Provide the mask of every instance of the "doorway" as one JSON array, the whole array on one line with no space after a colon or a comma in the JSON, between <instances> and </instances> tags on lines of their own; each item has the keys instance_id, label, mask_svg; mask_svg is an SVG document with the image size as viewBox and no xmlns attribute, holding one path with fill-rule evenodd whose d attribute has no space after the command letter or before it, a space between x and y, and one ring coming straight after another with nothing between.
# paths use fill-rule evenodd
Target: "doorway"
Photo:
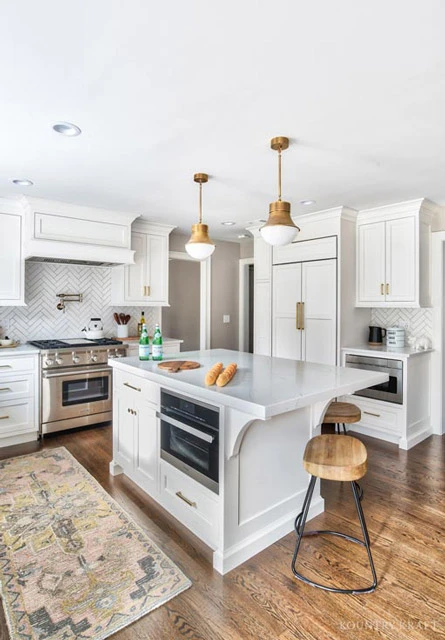
<instances>
[{"instance_id":1,"label":"doorway","mask_svg":"<svg viewBox=\"0 0 445 640\"><path fill-rule=\"evenodd\" d=\"M210 314L211 258L201 262L195 260L185 252L171 252L169 254L169 306L162 309L162 330L164 335L184 340L180 350L185 351L210 348Z\"/></svg>"},{"instance_id":2,"label":"doorway","mask_svg":"<svg viewBox=\"0 0 445 640\"><path fill-rule=\"evenodd\" d=\"M246 258L239 261L239 351L253 353L254 349L254 258Z\"/></svg>"}]
</instances>

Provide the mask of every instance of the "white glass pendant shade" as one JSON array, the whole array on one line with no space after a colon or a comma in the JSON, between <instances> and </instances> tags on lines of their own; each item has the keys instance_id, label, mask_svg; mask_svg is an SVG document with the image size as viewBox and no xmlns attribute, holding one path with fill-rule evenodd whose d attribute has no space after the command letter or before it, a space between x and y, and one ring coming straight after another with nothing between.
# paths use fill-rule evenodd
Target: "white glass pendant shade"
<instances>
[{"instance_id":1,"label":"white glass pendant shade","mask_svg":"<svg viewBox=\"0 0 445 640\"><path fill-rule=\"evenodd\" d=\"M211 244L203 243L186 243L185 248L188 254L193 258L197 260L202 261L206 259L212 255L215 249L215 245Z\"/></svg>"},{"instance_id":2,"label":"white glass pendant shade","mask_svg":"<svg viewBox=\"0 0 445 640\"><path fill-rule=\"evenodd\" d=\"M294 240L297 235L299 230L298 227L276 224L274 225L266 225L261 228L260 232L264 240L269 244L275 246L281 246L289 244Z\"/></svg>"}]
</instances>

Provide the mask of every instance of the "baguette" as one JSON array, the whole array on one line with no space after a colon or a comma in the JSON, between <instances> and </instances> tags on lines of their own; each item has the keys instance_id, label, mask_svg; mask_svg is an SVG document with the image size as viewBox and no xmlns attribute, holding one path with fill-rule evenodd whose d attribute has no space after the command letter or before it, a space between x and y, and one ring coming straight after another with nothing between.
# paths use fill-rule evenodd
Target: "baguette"
<instances>
[{"instance_id":1,"label":"baguette","mask_svg":"<svg viewBox=\"0 0 445 640\"><path fill-rule=\"evenodd\" d=\"M205 384L209 386L213 385L216 381L223 369L223 363L219 362L214 365L211 368L206 375L205 380Z\"/></svg>"},{"instance_id":2,"label":"baguette","mask_svg":"<svg viewBox=\"0 0 445 640\"><path fill-rule=\"evenodd\" d=\"M230 363L218 377L216 381L217 386L221 387L226 385L234 376L236 372L237 368L237 363Z\"/></svg>"}]
</instances>

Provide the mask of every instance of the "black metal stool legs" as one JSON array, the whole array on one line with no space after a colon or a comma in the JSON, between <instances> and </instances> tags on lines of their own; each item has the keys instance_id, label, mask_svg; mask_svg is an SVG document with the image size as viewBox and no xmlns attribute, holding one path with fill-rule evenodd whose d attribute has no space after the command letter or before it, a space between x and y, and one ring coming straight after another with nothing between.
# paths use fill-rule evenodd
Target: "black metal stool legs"
<instances>
[{"instance_id":1,"label":"black metal stool legs","mask_svg":"<svg viewBox=\"0 0 445 640\"><path fill-rule=\"evenodd\" d=\"M351 481L351 487L358 516L363 534L364 540L360 540L356 538L337 531L325 530L304 532L304 530L316 480L316 476L311 476L311 478L301 512L297 517L295 521L295 528L297 536L297 540L291 566L294 576L309 585L328 591L336 593L355 594L370 593L374 591L377 585L377 577L371 552L369 535L366 524L361 504L360 487L355 481ZM344 589L321 584L313 581L300 574L296 569L296 562L303 536L323 535L328 534L337 536L358 544L366 548L373 580L372 584L367 587L355 589Z\"/></svg>"},{"instance_id":2,"label":"black metal stool legs","mask_svg":"<svg viewBox=\"0 0 445 640\"><path fill-rule=\"evenodd\" d=\"M342 433L341 428L342 427L344 436L345 434L346 436L348 432L347 432L345 423L335 423L335 433L340 435Z\"/></svg>"}]
</instances>

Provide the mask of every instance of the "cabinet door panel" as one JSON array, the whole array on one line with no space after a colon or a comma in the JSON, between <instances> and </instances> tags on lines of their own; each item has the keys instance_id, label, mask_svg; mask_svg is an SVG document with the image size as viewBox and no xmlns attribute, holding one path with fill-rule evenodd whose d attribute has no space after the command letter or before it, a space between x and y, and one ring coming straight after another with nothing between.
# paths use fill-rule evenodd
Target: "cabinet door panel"
<instances>
[{"instance_id":1,"label":"cabinet door panel","mask_svg":"<svg viewBox=\"0 0 445 640\"><path fill-rule=\"evenodd\" d=\"M302 293L304 329L302 331L302 357L305 361L336 365L337 301L337 263L335 259L302 263Z\"/></svg>"},{"instance_id":2,"label":"cabinet door panel","mask_svg":"<svg viewBox=\"0 0 445 640\"><path fill-rule=\"evenodd\" d=\"M377 222L379 223L364 224L360 225L358 231L358 303L385 302L384 290L385 278L385 222Z\"/></svg>"},{"instance_id":3,"label":"cabinet door panel","mask_svg":"<svg viewBox=\"0 0 445 640\"><path fill-rule=\"evenodd\" d=\"M147 260L146 264L145 285L150 288L146 290L151 301L159 301L157 302L168 304L168 240L165 236L147 235Z\"/></svg>"},{"instance_id":4,"label":"cabinet door panel","mask_svg":"<svg viewBox=\"0 0 445 640\"><path fill-rule=\"evenodd\" d=\"M144 286L147 284L146 279L146 255L147 249L146 234L135 232L132 235L132 240L131 244L132 248L135 252L134 257L135 263L125 267L125 300L139 302L144 300Z\"/></svg>"},{"instance_id":5,"label":"cabinet door panel","mask_svg":"<svg viewBox=\"0 0 445 640\"><path fill-rule=\"evenodd\" d=\"M386 222L386 277L385 286L387 302L415 302L417 298L417 286L416 277L418 260L417 253L416 222L415 216L411 216Z\"/></svg>"},{"instance_id":6,"label":"cabinet door panel","mask_svg":"<svg viewBox=\"0 0 445 640\"><path fill-rule=\"evenodd\" d=\"M144 488L152 494L158 490L159 427L155 409L142 402L138 402L135 408L136 412L135 417L135 474L140 480Z\"/></svg>"},{"instance_id":7,"label":"cabinet door panel","mask_svg":"<svg viewBox=\"0 0 445 640\"><path fill-rule=\"evenodd\" d=\"M272 246L268 244L260 237L256 237L254 240L254 246L255 264L254 275L255 281L262 280L270 280L272 272Z\"/></svg>"},{"instance_id":8,"label":"cabinet door panel","mask_svg":"<svg viewBox=\"0 0 445 640\"><path fill-rule=\"evenodd\" d=\"M294 359L301 359L301 331L297 329L297 303L301 302L301 264L287 264L273 266L273 327L272 356L283 357Z\"/></svg>"},{"instance_id":9,"label":"cabinet door panel","mask_svg":"<svg viewBox=\"0 0 445 640\"><path fill-rule=\"evenodd\" d=\"M23 268L21 250L21 228L22 220L20 216L16 215L0 213L0 222L2 227L2 231L0 235L0 305L13 305L19 303L23 304Z\"/></svg>"},{"instance_id":10,"label":"cabinet door panel","mask_svg":"<svg viewBox=\"0 0 445 640\"><path fill-rule=\"evenodd\" d=\"M133 415L129 410L133 411L133 399L125 392L115 390L114 395L113 412L114 416L113 423L113 434L114 438L113 447L113 455L115 460L124 467L126 473L130 474L133 467L134 453L134 422Z\"/></svg>"},{"instance_id":11,"label":"cabinet door panel","mask_svg":"<svg viewBox=\"0 0 445 640\"><path fill-rule=\"evenodd\" d=\"M271 356L271 284L269 280L264 282L257 282L255 285L254 308L254 354Z\"/></svg>"}]
</instances>

